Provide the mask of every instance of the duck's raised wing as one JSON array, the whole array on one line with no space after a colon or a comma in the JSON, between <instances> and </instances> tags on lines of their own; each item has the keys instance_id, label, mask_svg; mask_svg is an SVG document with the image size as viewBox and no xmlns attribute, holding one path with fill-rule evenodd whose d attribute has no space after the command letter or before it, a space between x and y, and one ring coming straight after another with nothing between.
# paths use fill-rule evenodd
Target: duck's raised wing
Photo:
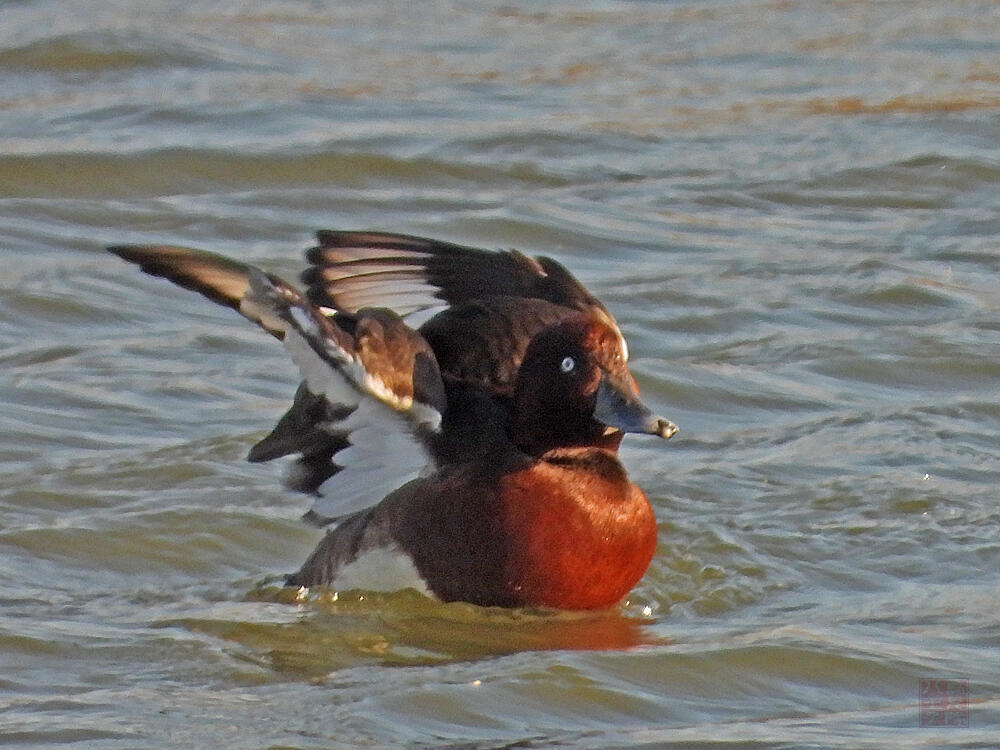
<instances>
[{"instance_id":1,"label":"duck's raised wing","mask_svg":"<svg viewBox=\"0 0 1000 750\"><path fill-rule=\"evenodd\" d=\"M435 351L442 372L449 378L471 383L497 394L508 394L528 343L541 328L581 312L602 320L617 332L627 358L627 345L615 321L602 304L559 263L547 257L532 258L515 250L497 252L409 235L377 232L325 230L317 233L318 244L306 253L311 265L302 275L309 299L320 308L354 310L370 304L383 305L404 316L437 309L437 314L419 328Z\"/></svg>"},{"instance_id":2,"label":"duck's raised wing","mask_svg":"<svg viewBox=\"0 0 1000 750\"><path fill-rule=\"evenodd\" d=\"M254 267L211 253L186 248L128 245L108 249L154 275L161 276L234 309L283 341L306 382L291 410L274 431L251 451L251 460L263 460L296 452L301 453L300 467L310 473L308 480L296 479L302 487L324 474L331 477L328 498L319 498L312 515L327 522L380 501L383 495L415 475L430 462L429 445L438 431L445 406L444 390L434 353L424 339L391 310L366 308L352 313L321 311L287 282Z\"/></svg>"},{"instance_id":3,"label":"duck's raised wing","mask_svg":"<svg viewBox=\"0 0 1000 750\"><path fill-rule=\"evenodd\" d=\"M307 257L312 265L302 277L307 286L307 296L315 305L337 309L356 310L369 305L387 306L403 315L446 304L452 305L492 297L537 299L581 311L605 308L560 263L545 257L533 258L514 250L496 252L419 237L392 233L348 231L319 231L317 235L318 245L308 251Z\"/></svg>"},{"instance_id":4,"label":"duck's raised wing","mask_svg":"<svg viewBox=\"0 0 1000 750\"><path fill-rule=\"evenodd\" d=\"M162 245L117 245L107 247L108 251L129 262L136 264L146 273L168 279L179 286L198 292L214 302L235 309L279 339L283 338L283 329L269 327L266 322L256 317L242 306L250 286L250 266L217 254L185 247ZM279 278L271 276L272 283L285 284Z\"/></svg>"}]
</instances>

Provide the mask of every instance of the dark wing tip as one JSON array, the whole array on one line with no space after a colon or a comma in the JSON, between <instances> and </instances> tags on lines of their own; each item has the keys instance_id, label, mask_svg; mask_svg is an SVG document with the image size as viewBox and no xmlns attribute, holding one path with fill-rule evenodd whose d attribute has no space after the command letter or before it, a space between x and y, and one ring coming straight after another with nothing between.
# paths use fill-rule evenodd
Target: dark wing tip
<instances>
[{"instance_id":1,"label":"dark wing tip","mask_svg":"<svg viewBox=\"0 0 1000 750\"><path fill-rule=\"evenodd\" d=\"M129 261L135 262L132 256L132 252L134 248L139 247L134 245L111 245L106 247L107 251Z\"/></svg>"},{"instance_id":2,"label":"dark wing tip","mask_svg":"<svg viewBox=\"0 0 1000 750\"><path fill-rule=\"evenodd\" d=\"M107 250L126 261L136 264L146 273L166 279L180 286L200 293L219 304L239 310L241 302L249 286L250 266L215 253L183 247L164 245L134 245L124 244L108 246Z\"/></svg>"},{"instance_id":3,"label":"dark wing tip","mask_svg":"<svg viewBox=\"0 0 1000 750\"><path fill-rule=\"evenodd\" d=\"M126 261L138 265L144 272L173 280L173 276L178 274L185 258L196 258L201 252L193 249L172 246L158 245L140 245L124 244L107 246L106 250Z\"/></svg>"}]
</instances>

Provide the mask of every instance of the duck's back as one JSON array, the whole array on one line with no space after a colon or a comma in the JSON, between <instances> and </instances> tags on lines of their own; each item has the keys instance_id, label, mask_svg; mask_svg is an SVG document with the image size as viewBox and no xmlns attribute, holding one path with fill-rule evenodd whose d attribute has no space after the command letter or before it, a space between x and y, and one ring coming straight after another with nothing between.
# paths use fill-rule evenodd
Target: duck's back
<instances>
[{"instance_id":1,"label":"duck's back","mask_svg":"<svg viewBox=\"0 0 1000 750\"><path fill-rule=\"evenodd\" d=\"M491 393L509 395L516 375L531 339L543 328L577 314L575 309L544 300L493 296L458 304L445 309L426 322L419 330L434 352L444 378L478 386Z\"/></svg>"}]
</instances>

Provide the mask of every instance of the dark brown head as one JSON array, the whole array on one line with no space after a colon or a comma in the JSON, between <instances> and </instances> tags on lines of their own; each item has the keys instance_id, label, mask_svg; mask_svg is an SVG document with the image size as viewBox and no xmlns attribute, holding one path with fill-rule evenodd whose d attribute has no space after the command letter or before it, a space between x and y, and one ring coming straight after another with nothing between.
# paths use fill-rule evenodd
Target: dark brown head
<instances>
[{"instance_id":1,"label":"dark brown head","mask_svg":"<svg viewBox=\"0 0 1000 750\"><path fill-rule=\"evenodd\" d=\"M627 367L624 344L618 331L606 322L592 315L579 315L547 327L532 339L516 378L511 429L514 442L523 450L535 456L554 448L576 446L595 446L616 449L623 432L654 434L667 439L677 431L677 427L664 418L654 415L639 399L638 387Z\"/></svg>"}]
</instances>

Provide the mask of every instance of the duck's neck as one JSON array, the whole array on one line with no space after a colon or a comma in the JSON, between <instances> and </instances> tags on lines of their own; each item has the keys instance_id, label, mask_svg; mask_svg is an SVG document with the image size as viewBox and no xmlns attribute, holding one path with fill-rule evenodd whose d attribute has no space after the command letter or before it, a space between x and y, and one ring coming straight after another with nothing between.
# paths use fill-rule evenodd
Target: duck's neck
<instances>
[{"instance_id":1,"label":"duck's neck","mask_svg":"<svg viewBox=\"0 0 1000 750\"><path fill-rule=\"evenodd\" d=\"M585 429L575 429L566 434L561 431L544 429L544 423L519 423L515 415L509 426L509 433L514 444L523 452L537 458L542 458L548 454L561 451L594 449L606 452L614 456L619 447L624 434L620 431L606 428L595 421Z\"/></svg>"},{"instance_id":2,"label":"duck's neck","mask_svg":"<svg viewBox=\"0 0 1000 750\"><path fill-rule=\"evenodd\" d=\"M618 459L616 450L592 446L583 447L562 447L553 449L540 456L540 460L553 465L580 470L599 475L605 480L613 482L628 482L627 473Z\"/></svg>"}]
</instances>

